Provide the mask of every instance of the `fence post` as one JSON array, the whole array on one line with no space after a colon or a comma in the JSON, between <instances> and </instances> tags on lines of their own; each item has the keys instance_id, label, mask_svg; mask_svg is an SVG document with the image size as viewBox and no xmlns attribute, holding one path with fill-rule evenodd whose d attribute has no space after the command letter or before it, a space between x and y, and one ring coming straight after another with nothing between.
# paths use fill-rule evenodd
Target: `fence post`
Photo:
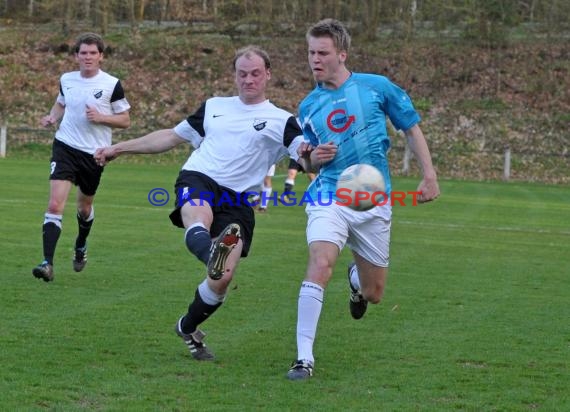
<instances>
[{"instance_id":1,"label":"fence post","mask_svg":"<svg viewBox=\"0 0 570 412\"><path fill-rule=\"evenodd\" d=\"M506 146L505 148L504 157L504 173L503 177L506 182L510 179L511 159L511 154L510 147Z\"/></svg>"},{"instance_id":2,"label":"fence post","mask_svg":"<svg viewBox=\"0 0 570 412\"><path fill-rule=\"evenodd\" d=\"M4 158L6 155L6 150L7 130L7 126L8 125L4 124L0 127L0 158Z\"/></svg>"}]
</instances>

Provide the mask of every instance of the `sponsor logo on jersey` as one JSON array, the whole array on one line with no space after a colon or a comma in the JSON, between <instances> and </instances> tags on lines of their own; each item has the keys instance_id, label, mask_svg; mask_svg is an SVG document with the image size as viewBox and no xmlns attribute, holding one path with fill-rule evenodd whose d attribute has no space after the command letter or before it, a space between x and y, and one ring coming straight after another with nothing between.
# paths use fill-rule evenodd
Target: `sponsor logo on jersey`
<instances>
[{"instance_id":1,"label":"sponsor logo on jersey","mask_svg":"<svg viewBox=\"0 0 570 412\"><path fill-rule=\"evenodd\" d=\"M253 126L256 131L260 131L264 129L266 127L267 123L267 121L265 120L254 119L254 121Z\"/></svg>"},{"instance_id":2,"label":"sponsor logo on jersey","mask_svg":"<svg viewBox=\"0 0 570 412\"><path fill-rule=\"evenodd\" d=\"M93 96L97 99L101 98L103 94L103 90L96 90L95 92L94 90Z\"/></svg>"},{"instance_id":3,"label":"sponsor logo on jersey","mask_svg":"<svg viewBox=\"0 0 570 412\"><path fill-rule=\"evenodd\" d=\"M337 133L341 133L347 130L354 121L356 120L354 115L347 115L345 110L341 109L336 109L329 114L327 118L327 125L331 131Z\"/></svg>"}]
</instances>

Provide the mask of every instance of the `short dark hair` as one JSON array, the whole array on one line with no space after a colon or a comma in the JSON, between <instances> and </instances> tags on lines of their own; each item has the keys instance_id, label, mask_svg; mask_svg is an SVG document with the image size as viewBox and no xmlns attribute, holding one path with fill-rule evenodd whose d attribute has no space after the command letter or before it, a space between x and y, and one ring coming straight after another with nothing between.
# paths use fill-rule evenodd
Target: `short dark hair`
<instances>
[{"instance_id":1,"label":"short dark hair","mask_svg":"<svg viewBox=\"0 0 570 412\"><path fill-rule=\"evenodd\" d=\"M102 54L105 48L105 45L101 36L95 33L87 32L79 35L77 39L74 47L75 53L78 53L81 45L85 44L89 45L96 44L99 52Z\"/></svg>"},{"instance_id":2,"label":"short dark hair","mask_svg":"<svg viewBox=\"0 0 570 412\"><path fill-rule=\"evenodd\" d=\"M338 20L327 18L316 23L308 29L306 36L307 40L311 37L327 37L331 38L336 49L340 51L348 52L351 44L351 37L346 27Z\"/></svg>"},{"instance_id":3,"label":"short dark hair","mask_svg":"<svg viewBox=\"0 0 570 412\"><path fill-rule=\"evenodd\" d=\"M248 45L237 50L234 57L233 62L233 69L235 70L237 61L240 57L244 56L249 57L253 54L258 56L262 58L264 62L266 69L271 69L271 64L269 56L267 52L258 46L252 45Z\"/></svg>"}]
</instances>

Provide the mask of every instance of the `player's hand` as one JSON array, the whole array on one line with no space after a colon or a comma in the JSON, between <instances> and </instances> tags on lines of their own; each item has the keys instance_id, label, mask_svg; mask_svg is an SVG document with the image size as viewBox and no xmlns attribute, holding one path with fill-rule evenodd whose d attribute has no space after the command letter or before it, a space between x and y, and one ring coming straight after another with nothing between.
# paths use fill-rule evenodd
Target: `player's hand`
<instances>
[{"instance_id":1,"label":"player's hand","mask_svg":"<svg viewBox=\"0 0 570 412\"><path fill-rule=\"evenodd\" d=\"M40 119L40 124L44 127L49 127L57 123L57 121L54 116L50 115L44 116L44 117Z\"/></svg>"},{"instance_id":2,"label":"player's hand","mask_svg":"<svg viewBox=\"0 0 570 412\"><path fill-rule=\"evenodd\" d=\"M338 149L338 146L333 142L329 142L324 144L320 144L312 151L311 156L311 162L321 165L330 161L335 157Z\"/></svg>"},{"instance_id":3,"label":"player's hand","mask_svg":"<svg viewBox=\"0 0 570 412\"><path fill-rule=\"evenodd\" d=\"M418 187L417 191L422 193L418 197L418 203L424 203L429 202L435 200L440 195L440 191L438 183L436 178L424 178L420 183Z\"/></svg>"},{"instance_id":4,"label":"player's hand","mask_svg":"<svg viewBox=\"0 0 570 412\"><path fill-rule=\"evenodd\" d=\"M101 115L96 108L92 106L86 105L86 109L85 111L87 119L91 122L95 123L99 123L101 120Z\"/></svg>"},{"instance_id":5,"label":"player's hand","mask_svg":"<svg viewBox=\"0 0 570 412\"><path fill-rule=\"evenodd\" d=\"M306 142L302 142L299 146L297 150L297 152L300 158L310 159L310 154L314 149L314 148L311 144Z\"/></svg>"},{"instance_id":6,"label":"player's hand","mask_svg":"<svg viewBox=\"0 0 570 412\"><path fill-rule=\"evenodd\" d=\"M111 147L106 147L104 148L98 148L94 154L93 156L96 162L99 166L104 166L111 161L117 157L113 148Z\"/></svg>"}]
</instances>

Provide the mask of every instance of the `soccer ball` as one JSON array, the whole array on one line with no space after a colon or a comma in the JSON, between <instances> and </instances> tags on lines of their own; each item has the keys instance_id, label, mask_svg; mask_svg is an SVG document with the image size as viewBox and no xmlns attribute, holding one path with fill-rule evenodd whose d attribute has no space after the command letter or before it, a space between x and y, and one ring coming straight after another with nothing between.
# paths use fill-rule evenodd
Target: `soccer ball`
<instances>
[{"instance_id":1,"label":"soccer ball","mask_svg":"<svg viewBox=\"0 0 570 412\"><path fill-rule=\"evenodd\" d=\"M337 204L348 207L356 211L364 211L372 209L375 206L385 203L386 199L385 188L385 182L383 176L379 170L373 166L366 164L355 164L345 169L341 174L337 182Z\"/></svg>"}]
</instances>

